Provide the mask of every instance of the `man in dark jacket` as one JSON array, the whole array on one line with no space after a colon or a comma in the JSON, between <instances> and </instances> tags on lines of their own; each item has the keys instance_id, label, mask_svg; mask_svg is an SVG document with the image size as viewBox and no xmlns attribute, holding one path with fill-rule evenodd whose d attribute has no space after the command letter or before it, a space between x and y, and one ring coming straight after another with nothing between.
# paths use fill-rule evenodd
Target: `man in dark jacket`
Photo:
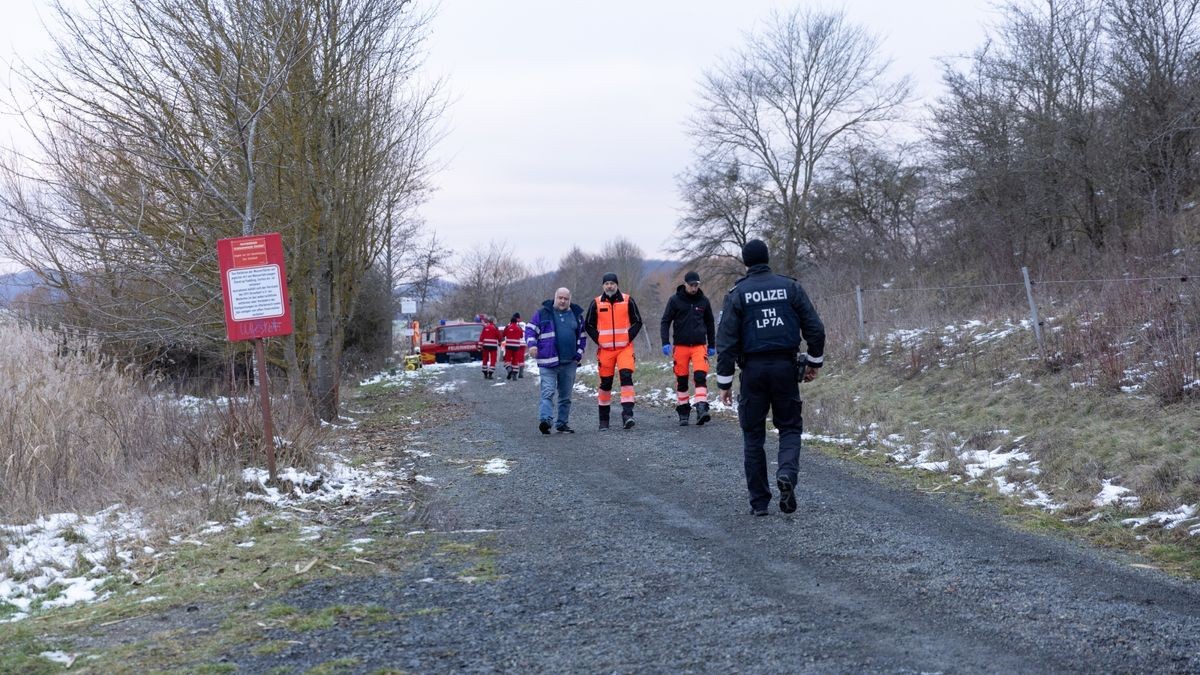
<instances>
[{"instance_id":1,"label":"man in dark jacket","mask_svg":"<svg viewBox=\"0 0 1200 675\"><path fill-rule=\"evenodd\" d=\"M706 378L709 371L708 357L715 355L715 322L711 304L700 288L700 277L696 271L688 271L684 278L684 284L678 286L674 295L668 300L661 319L660 328L663 355L673 358L677 389L677 410L680 426L688 426L691 409L688 376L690 367L695 383L695 405L698 426L710 421L709 406L707 396ZM672 326L674 334L673 349L670 337Z\"/></svg>"},{"instance_id":2,"label":"man in dark jacket","mask_svg":"<svg viewBox=\"0 0 1200 675\"><path fill-rule=\"evenodd\" d=\"M776 477L781 512L792 513L798 508L795 495L802 430L802 407L797 380L813 381L823 363L824 328L819 316L801 285L794 279L773 273L768 265L769 257L765 243L756 239L746 243L741 252L748 274L737 281L725 299L717 339L718 358L717 379L721 402L729 406L735 365L742 369L738 411L744 442L744 467L752 512L755 516L766 516L771 498L764 447L766 435L765 420L769 409L773 412L773 422L779 433L778 467ZM801 363L798 352L802 338L808 347Z\"/></svg>"}]
</instances>

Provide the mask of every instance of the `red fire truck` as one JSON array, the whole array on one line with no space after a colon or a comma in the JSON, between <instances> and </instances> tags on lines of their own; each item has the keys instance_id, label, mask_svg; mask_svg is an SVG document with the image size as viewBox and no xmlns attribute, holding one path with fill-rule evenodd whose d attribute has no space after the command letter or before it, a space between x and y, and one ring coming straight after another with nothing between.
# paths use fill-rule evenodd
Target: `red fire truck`
<instances>
[{"instance_id":1,"label":"red fire truck","mask_svg":"<svg viewBox=\"0 0 1200 675\"><path fill-rule=\"evenodd\" d=\"M421 360L423 364L461 362L482 360L478 341L484 324L477 322L466 322L456 321L442 323L426 333L421 345Z\"/></svg>"}]
</instances>

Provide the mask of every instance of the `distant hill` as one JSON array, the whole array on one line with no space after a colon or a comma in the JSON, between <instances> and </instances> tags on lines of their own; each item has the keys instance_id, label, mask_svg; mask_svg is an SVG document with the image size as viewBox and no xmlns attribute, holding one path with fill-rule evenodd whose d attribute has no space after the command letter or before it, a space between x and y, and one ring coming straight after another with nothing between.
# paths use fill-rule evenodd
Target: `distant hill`
<instances>
[{"instance_id":1,"label":"distant hill","mask_svg":"<svg viewBox=\"0 0 1200 675\"><path fill-rule=\"evenodd\" d=\"M0 275L0 304L8 305L15 296L41 285L40 280L34 272L27 270Z\"/></svg>"},{"instance_id":2,"label":"distant hill","mask_svg":"<svg viewBox=\"0 0 1200 675\"><path fill-rule=\"evenodd\" d=\"M643 276L647 276L664 271L672 272L682 264L678 261L653 259L655 260L645 260L643 264Z\"/></svg>"},{"instance_id":3,"label":"distant hill","mask_svg":"<svg viewBox=\"0 0 1200 675\"><path fill-rule=\"evenodd\" d=\"M657 259L643 260L642 274L643 278L664 271L672 272L681 264L677 261ZM537 275L528 279L535 282L548 282L555 278L557 270ZM447 281L452 288L455 285ZM597 286L599 285L599 281L597 281Z\"/></svg>"},{"instance_id":4,"label":"distant hill","mask_svg":"<svg viewBox=\"0 0 1200 675\"><path fill-rule=\"evenodd\" d=\"M681 264L676 261L659 259L643 260L643 278L664 271L672 271ZM457 284L450 279L439 279L432 284L430 291L430 303L435 301L457 288ZM530 277L526 281L534 284L544 286L556 276L557 270ZM406 296L411 295L411 288L401 284L395 291L397 296Z\"/></svg>"}]
</instances>

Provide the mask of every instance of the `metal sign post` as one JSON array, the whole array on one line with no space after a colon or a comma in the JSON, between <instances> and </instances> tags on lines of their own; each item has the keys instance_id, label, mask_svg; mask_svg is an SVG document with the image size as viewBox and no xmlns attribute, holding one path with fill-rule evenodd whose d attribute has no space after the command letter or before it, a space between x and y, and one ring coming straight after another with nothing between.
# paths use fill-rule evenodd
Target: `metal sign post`
<instances>
[{"instance_id":1,"label":"metal sign post","mask_svg":"<svg viewBox=\"0 0 1200 675\"><path fill-rule=\"evenodd\" d=\"M273 427L271 412L264 343L263 339L254 339L260 394L260 402L263 414L263 441L270 483L274 484L277 480L276 461Z\"/></svg>"},{"instance_id":2,"label":"metal sign post","mask_svg":"<svg viewBox=\"0 0 1200 675\"><path fill-rule=\"evenodd\" d=\"M263 443L270 483L277 482L276 461L264 338L291 334L293 327L286 286L286 275L281 237L278 232L218 240L217 248L228 340L253 340L263 416Z\"/></svg>"}]
</instances>

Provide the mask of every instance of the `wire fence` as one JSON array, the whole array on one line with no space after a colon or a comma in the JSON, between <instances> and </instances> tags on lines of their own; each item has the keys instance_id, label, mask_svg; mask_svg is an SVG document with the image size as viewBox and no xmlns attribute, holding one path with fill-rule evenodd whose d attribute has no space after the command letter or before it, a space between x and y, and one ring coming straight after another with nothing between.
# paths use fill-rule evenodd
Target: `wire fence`
<instances>
[{"instance_id":1,"label":"wire fence","mask_svg":"<svg viewBox=\"0 0 1200 675\"><path fill-rule=\"evenodd\" d=\"M1032 279L1024 269L1021 277L1010 282L912 287L859 288L815 298L830 337L829 348L843 358L857 356L862 349L907 339L911 349L914 335L934 336L970 325L1006 326L1027 340L1028 356L1052 370L1068 366L1082 366L1093 380L1114 387L1152 385L1154 392L1167 400L1177 400L1197 389L1197 358L1200 353L1200 296L1194 288L1196 274L1073 279Z\"/></svg>"}]
</instances>

